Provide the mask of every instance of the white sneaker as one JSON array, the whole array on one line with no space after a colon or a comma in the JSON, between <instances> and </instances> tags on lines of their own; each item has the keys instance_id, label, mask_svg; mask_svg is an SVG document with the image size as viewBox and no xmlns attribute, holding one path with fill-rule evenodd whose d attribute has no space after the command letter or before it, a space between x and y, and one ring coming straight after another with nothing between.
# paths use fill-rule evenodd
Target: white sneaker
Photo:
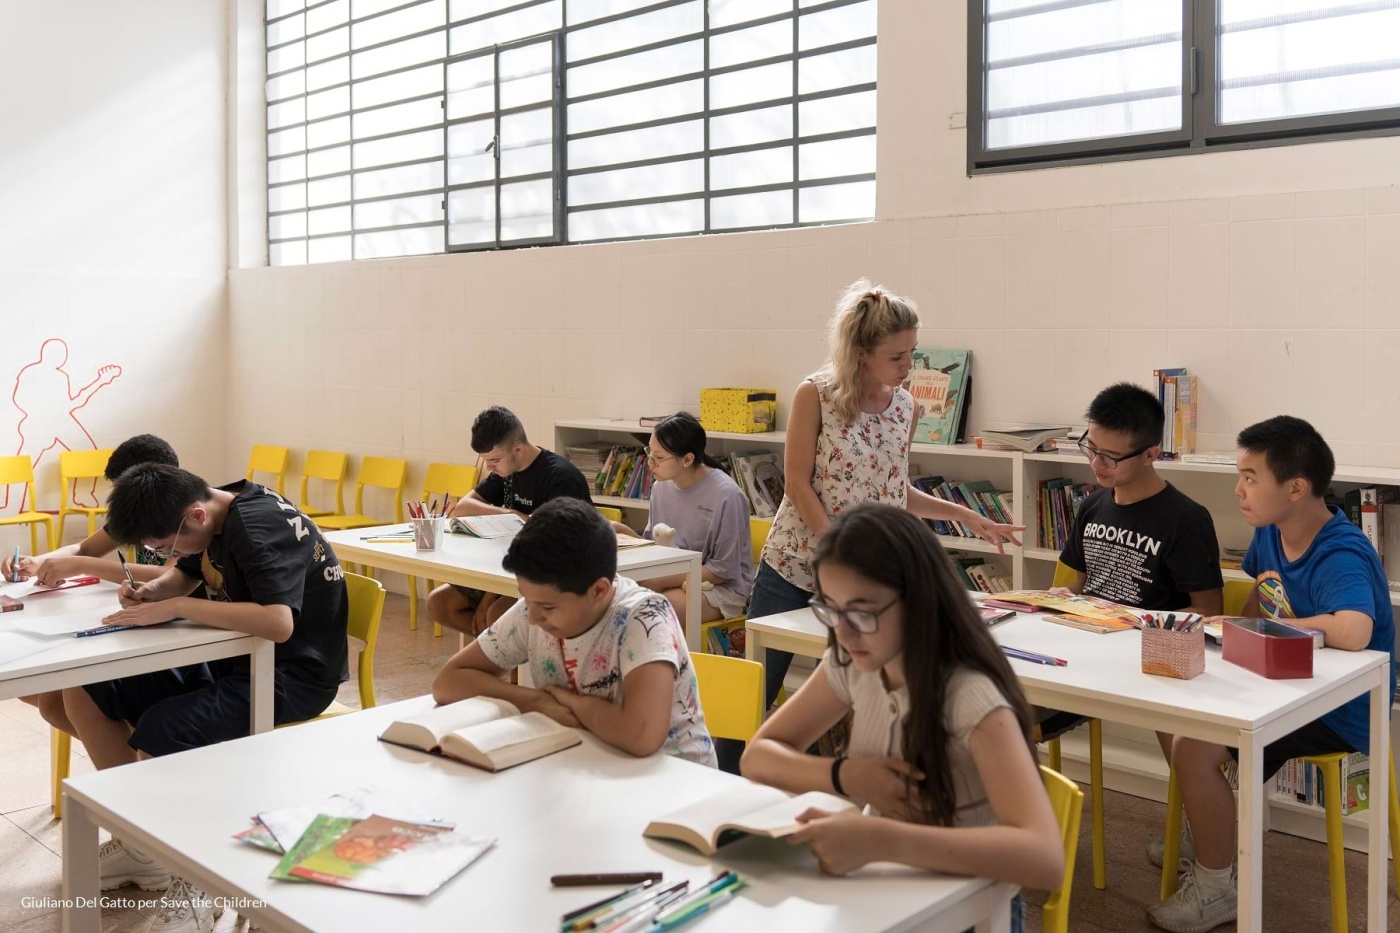
<instances>
[{"instance_id":1,"label":"white sneaker","mask_svg":"<svg viewBox=\"0 0 1400 933\"><path fill-rule=\"evenodd\" d=\"M161 899L161 906L149 929L150 933L212 933L216 913L212 902L205 892L195 887L183 878L175 877L166 893Z\"/></svg>"},{"instance_id":2,"label":"white sneaker","mask_svg":"<svg viewBox=\"0 0 1400 933\"><path fill-rule=\"evenodd\" d=\"M148 891L163 890L170 885L172 878L171 872L115 837L99 848L100 880L100 889L106 891L132 884Z\"/></svg>"},{"instance_id":3,"label":"white sneaker","mask_svg":"<svg viewBox=\"0 0 1400 933\"><path fill-rule=\"evenodd\" d=\"M1220 925L1234 921L1237 914L1237 881L1232 867L1230 882L1223 885L1197 874L1195 862L1180 861L1181 869L1178 890L1171 897L1147 910L1148 919L1155 925L1172 933L1206 933Z\"/></svg>"},{"instance_id":4,"label":"white sneaker","mask_svg":"<svg viewBox=\"0 0 1400 933\"><path fill-rule=\"evenodd\" d=\"M1193 836L1188 822L1183 821L1178 852L1179 859L1187 860L1194 863L1196 856ZM1165 848L1164 839L1153 839L1148 842L1146 849L1148 860L1152 865L1160 868L1163 864Z\"/></svg>"}]
</instances>

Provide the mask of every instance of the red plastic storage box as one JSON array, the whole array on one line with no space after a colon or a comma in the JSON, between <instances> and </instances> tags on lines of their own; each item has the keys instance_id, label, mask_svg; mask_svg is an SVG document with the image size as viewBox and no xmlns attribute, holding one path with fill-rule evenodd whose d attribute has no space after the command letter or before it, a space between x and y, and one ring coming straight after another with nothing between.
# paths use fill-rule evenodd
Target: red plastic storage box
<instances>
[{"instance_id":1,"label":"red plastic storage box","mask_svg":"<svg viewBox=\"0 0 1400 933\"><path fill-rule=\"evenodd\" d=\"M1224 660L1242 667L1268 679L1304 679L1313 677L1313 661L1314 641L1311 633L1275 620L1234 618L1226 620L1223 629L1222 655Z\"/></svg>"}]
</instances>

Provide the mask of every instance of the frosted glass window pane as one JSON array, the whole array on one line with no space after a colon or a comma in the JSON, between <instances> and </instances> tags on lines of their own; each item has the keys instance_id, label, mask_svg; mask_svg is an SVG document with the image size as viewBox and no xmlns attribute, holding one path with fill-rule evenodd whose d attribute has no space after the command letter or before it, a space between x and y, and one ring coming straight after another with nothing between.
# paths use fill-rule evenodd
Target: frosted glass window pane
<instances>
[{"instance_id":1,"label":"frosted glass window pane","mask_svg":"<svg viewBox=\"0 0 1400 933\"><path fill-rule=\"evenodd\" d=\"M569 238L574 241L580 241L701 232L704 222L704 206L700 199L571 213L568 219Z\"/></svg>"},{"instance_id":2,"label":"frosted glass window pane","mask_svg":"<svg viewBox=\"0 0 1400 933\"><path fill-rule=\"evenodd\" d=\"M364 18L403 4L406 0L353 0L352 9L352 16L357 19Z\"/></svg>"},{"instance_id":3,"label":"frosted glass window pane","mask_svg":"<svg viewBox=\"0 0 1400 933\"><path fill-rule=\"evenodd\" d=\"M568 142L568 164L574 168L606 165L701 151L704 146L703 121L696 120L682 123L616 133Z\"/></svg>"},{"instance_id":4,"label":"frosted glass window pane","mask_svg":"<svg viewBox=\"0 0 1400 933\"><path fill-rule=\"evenodd\" d=\"M703 42L698 40L569 69L567 81L569 97L576 98L619 88L702 72L704 63Z\"/></svg>"},{"instance_id":5,"label":"frosted glass window pane","mask_svg":"<svg viewBox=\"0 0 1400 933\"><path fill-rule=\"evenodd\" d=\"M453 125L448 128L448 183L454 185L490 180L496 178L496 165L494 156L485 149L495 136L494 119Z\"/></svg>"},{"instance_id":6,"label":"frosted glass window pane","mask_svg":"<svg viewBox=\"0 0 1400 933\"><path fill-rule=\"evenodd\" d=\"M309 95L306 100L306 113L308 119L317 119L346 112L350 109L350 89L347 85Z\"/></svg>"},{"instance_id":7,"label":"frosted glass window pane","mask_svg":"<svg viewBox=\"0 0 1400 933\"><path fill-rule=\"evenodd\" d=\"M355 235L355 254L357 259L370 259L444 252L443 229L439 226Z\"/></svg>"},{"instance_id":8,"label":"frosted glass window pane","mask_svg":"<svg viewBox=\"0 0 1400 933\"><path fill-rule=\"evenodd\" d=\"M347 22L349 17L349 0L335 0L335 2L325 4L307 12L306 17L307 32L312 33L319 32L339 24Z\"/></svg>"},{"instance_id":9,"label":"frosted glass window pane","mask_svg":"<svg viewBox=\"0 0 1400 933\"><path fill-rule=\"evenodd\" d=\"M549 179L530 182L503 184L500 189L501 219L501 241L507 241L544 238L552 235L554 222L553 211L553 185Z\"/></svg>"},{"instance_id":10,"label":"frosted glass window pane","mask_svg":"<svg viewBox=\"0 0 1400 933\"><path fill-rule=\"evenodd\" d=\"M501 109L509 109L532 103L549 102L553 99L553 45L550 41L515 48L502 50L499 56L500 103Z\"/></svg>"},{"instance_id":11,"label":"frosted glass window pane","mask_svg":"<svg viewBox=\"0 0 1400 933\"><path fill-rule=\"evenodd\" d=\"M720 109L763 101L790 98L793 94L793 81L792 62L787 61L710 77L710 108Z\"/></svg>"},{"instance_id":12,"label":"frosted glass window pane","mask_svg":"<svg viewBox=\"0 0 1400 933\"><path fill-rule=\"evenodd\" d=\"M709 20L712 29L719 28L791 11L793 6L791 0L709 0Z\"/></svg>"},{"instance_id":13,"label":"frosted glass window pane","mask_svg":"<svg viewBox=\"0 0 1400 933\"><path fill-rule=\"evenodd\" d=\"M800 59L798 65L799 74L798 89L802 95L875 82L877 71L877 46L871 45L822 54Z\"/></svg>"},{"instance_id":14,"label":"frosted glass window pane","mask_svg":"<svg viewBox=\"0 0 1400 933\"><path fill-rule=\"evenodd\" d=\"M455 245L495 243L495 195L493 187L448 192L448 241Z\"/></svg>"},{"instance_id":15,"label":"frosted glass window pane","mask_svg":"<svg viewBox=\"0 0 1400 933\"><path fill-rule=\"evenodd\" d=\"M348 172L351 167L350 147L346 145L307 154L307 173L311 177Z\"/></svg>"},{"instance_id":16,"label":"frosted glass window pane","mask_svg":"<svg viewBox=\"0 0 1400 933\"><path fill-rule=\"evenodd\" d=\"M337 261L347 261L352 259L352 241L350 236L320 238L308 241L308 261L313 263Z\"/></svg>"},{"instance_id":17,"label":"frosted glass window pane","mask_svg":"<svg viewBox=\"0 0 1400 933\"><path fill-rule=\"evenodd\" d=\"M306 69L305 76L305 83L308 91L314 91L334 85L347 82L350 78L350 62L348 58L342 57L318 64Z\"/></svg>"},{"instance_id":18,"label":"frosted glass window pane","mask_svg":"<svg viewBox=\"0 0 1400 933\"><path fill-rule=\"evenodd\" d=\"M842 220L866 219L874 216L875 206L875 182L859 182L842 185L828 185L801 189L799 193L799 223L809 223Z\"/></svg>"},{"instance_id":19,"label":"frosted glass window pane","mask_svg":"<svg viewBox=\"0 0 1400 933\"><path fill-rule=\"evenodd\" d=\"M553 132L551 111L546 109L503 116L500 121L500 164L502 178L551 171L553 166Z\"/></svg>"},{"instance_id":20,"label":"frosted glass window pane","mask_svg":"<svg viewBox=\"0 0 1400 933\"><path fill-rule=\"evenodd\" d=\"M569 61L579 61L690 34L698 34L703 30L704 14L701 0L692 2L573 32L569 36L567 50Z\"/></svg>"},{"instance_id":21,"label":"frosted glass window pane","mask_svg":"<svg viewBox=\"0 0 1400 933\"><path fill-rule=\"evenodd\" d=\"M784 104L769 108L710 118L710 145L712 150L781 140L791 138L793 131L793 104Z\"/></svg>"},{"instance_id":22,"label":"frosted glass window pane","mask_svg":"<svg viewBox=\"0 0 1400 933\"><path fill-rule=\"evenodd\" d=\"M489 19L469 23L450 29L450 47L453 55L477 50L559 29L562 25L561 3L553 2L508 13Z\"/></svg>"},{"instance_id":23,"label":"frosted glass window pane","mask_svg":"<svg viewBox=\"0 0 1400 933\"><path fill-rule=\"evenodd\" d=\"M876 122L876 95L874 91L857 93L799 103L799 131L802 137L873 127Z\"/></svg>"},{"instance_id":24,"label":"frosted glass window pane","mask_svg":"<svg viewBox=\"0 0 1400 933\"><path fill-rule=\"evenodd\" d=\"M495 72L494 55L482 55L447 65L447 118L453 119L495 112Z\"/></svg>"},{"instance_id":25,"label":"frosted glass window pane","mask_svg":"<svg viewBox=\"0 0 1400 933\"><path fill-rule=\"evenodd\" d=\"M876 171L876 137L872 135L800 145L799 150L799 173L802 180L871 173Z\"/></svg>"},{"instance_id":26,"label":"frosted glass window pane","mask_svg":"<svg viewBox=\"0 0 1400 933\"><path fill-rule=\"evenodd\" d=\"M429 65L414 70L356 83L354 87L354 103L357 108L364 108L443 90L443 71L441 65Z\"/></svg>"},{"instance_id":27,"label":"frosted glass window pane","mask_svg":"<svg viewBox=\"0 0 1400 933\"><path fill-rule=\"evenodd\" d=\"M307 230L307 220L305 210L287 214L274 214L269 216L269 239L284 239L305 237Z\"/></svg>"},{"instance_id":28,"label":"frosted glass window pane","mask_svg":"<svg viewBox=\"0 0 1400 933\"><path fill-rule=\"evenodd\" d=\"M305 240L299 240L282 243L274 243L269 246L270 265L281 266L305 264L307 252Z\"/></svg>"},{"instance_id":29,"label":"frosted glass window pane","mask_svg":"<svg viewBox=\"0 0 1400 933\"><path fill-rule=\"evenodd\" d=\"M613 171L576 175L569 179L569 205L576 206L640 198L704 193L704 164L702 159Z\"/></svg>"},{"instance_id":30,"label":"frosted glass window pane","mask_svg":"<svg viewBox=\"0 0 1400 933\"><path fill-rule=\"evenodd\" d=\"M442 115L441 98L435 97L358 113L354 115L354 137L359 138L383 135L441 123Z\"/></svg>"},{"instance_id":31,"label":"frosted glass window pane","mask_svg":"<svg viewBox=\"0 0 1400 933\"><path fill-rule=\"evenodd\" d=\"M726 197L712 198L710 202L711 227L717 229L784 225L793 223L793 195L789 190Z\"/></svg>"},{"instance_id":32,"label":"frosted glass window pane","mask_svg":"<svg viewBox=\"0 0 1400 933\"><path fill-rule=\"evenodd\" d=\"M793 153L791 145L774 148L714 157L710 161L710 184L712 190L720 190L791 182L793 173Z\"/></svg>"},{"instance_id":33,"label":"frosted glass window pane","mask_svg":"<svg viewBox=\"0 0 1400 933\"><path fill-rule=\"evenodd\" d=\"M568 126L571 133L582 133L614 126L679 116L700 115L704 108L704 88L700 79L687 82L605 97L568 106Z\"/></svg>"},{"instance_id":34,"label":"frosted glass window pane","mask_svg":"<svg viewBox=\"0 0 1400 933\"><path fill-rule=\"evenodd\" d=\"M863 38L875 37L877 14L875 0L866 0L864 2L838 7L818 13L804 14L799 17L798 34L799 50L803 51Z\"/></svg>"},{"instance_id":35,"label":"frosted glass window pane","mask_svg":"<svg viewBox=\"0 0 1400 933\"><path fill-rule=\"evenodd\" d=\"M281 211L302 208L306 206L306 192L304 183L295 183L295 184L276 186L269 189L268 194L268 211Z\"/></svg>"},{"instance_id":36,"label":"frosted glass window pane","mask_svg":"<svg viewBox=\"0 0 1400 933\"><path fill-rule=\"evenodd\" d=\"M304 150L306 146L306 128L300 126L275 132L269 134L267 147L269 157L274 157Z\"/></svg>"},{"instance_id":37,"label":"frosted glass window pane","mask_svg":"<svg viewBox=\"0 0 1400 933\"><path fill-rule=\"evenodd\" d=\"M710 68L719 68L791 53L793 45L793 33L791 20L787 19L738 31L713 35L710 40Z\"/></svg>"},{"instance_id":38,"label":"frosted glass window pane","mask_svg":"<svg viewBox=\"0 0 1400 933\"><path fill-rule=\"evenodd\" d=\"M436 32L428 35L406 40L363 52L356 52L351 56L353 76L358 79L443 58L447 52L444 32Z\"/></svg>"},{"instance_id":39,"label":"frosted glass window pane","mask_svg":"<svg viewBox=\"0 0 1400 933\"><path fill-rule=\"evenodd\" d=\"M273 184L302 179L306 177L306 158L303 154L291 157L270 160L268 166L268 178L269 184Z\"/></svg>"},{"instance_id":40,"label":"frosted glass window pane","mask_svg":"<svg viewBox=\"0 0 1400 933\"><path fill-rule=\"evenodd\" d=\"M443 154L443 135L440 130L434 129L417 133L354 145L354 165L357 170L379 165L427 158Z\"/></svg>"},{"instance_id":41,"label":"frosted glass window pane","mask_svg":"<svg viewBox=\"0 0 1400 933\"><path fill-rule=\"evenodd\" d=\"M267 124L269 129L276 129L290 124L303 122L306 117L306 102L304 98L297 98L282 103L269 106L267 114Z\"/></svg>"},{"instance_id":42,"label":"frosted glass window pane","mask_svg":"<svg viewBox=\"0 0 1400 933\"><path fill-rule=\"evenodd\" d=\"M342 55L349 51L349 38L350 26L345 26L306 40L306 58L308 63L318 62L338 55Z\"/></svg>"},{"instance_id":43,"label":"frosted glass window pane","mask_svg":"<svg viewBox=\"0 0 1400 933\"><path fill-rule=\"evenodd\" d=\"M269 79L266 83L266 97L269 102L289 97L303 94L305 90L305 70L297 70Z\"/></svg>"},{"instance_id":44,"label":"frosted glass window pane","mask_svg":"<svg viewBox=\"0 0 1400 933\"><path fill-rule=\"evenodd\" d=\"M294 42L268 52L268 62L267 67L268 75L305 65L305 53L304 42Z\"/></svg>"},{"instance_id":45,"label":"frosted glass window pane","mask_svg":"<svg viewBox=\"0 0 1400 933\"><path fill-rule=\"evenodd\" d=\"M309 211L308 221L309 233L316 234L343 232L349 232L351 228L351 206L343 206Z\"/></svg>"},{"instance_id":46,"label":"frosted glass window pane","mask_svg":"<svg viewBox=\"0 0 1400 933\"><path fill-rule=\"evenodd\" d=\"M360 173L355 174L353 186L355 198L370 198L393 194L440 189L443 185L444 164L440 161Z\"/></svg>"},{"instance_id":47,"label":"frosted glass window pane","mask_svg":"<svg viewBox=\"0 0 1400 933\"><path fill-rule=\"evenodd\" d=\"M449 11L451 21L455 23L461 20L485 15L509 7L519 5L523 0L451 0Z\"/></svg>"},{"instance_id":48,"label":"frosted glass window pane","mask_svg":"<svg viewBox=\"0 0 1400 933\"><path fill-rule=\"evenodd\" d=\"M568 0L568 21L571 26L655 4L656 0Z\"/></svg>"},{"instance_id":49,"label":"frosted glass window pane","mask_svg":"<svg viewBox=\"0 0 1400 933\"><path fill-rule=\"evenodd\" d=\"M310 124L306 128L308 148L317 148L343 142L348 142L350 138L350 116L341 116Z\"/></svg>"},{"instance_id":50,"label":"frosted glass window pane","mask_svg":"<svg viewBox=\"0 0 1400 933\"><path fill-rule=\"evenodd\" d=\"M266 43L268 47L279 45L292 40L302 38L304 34L305 16L303 14L283 18L267 25Z\"/></svg>"},{"instance_id":51,"label":"frosted glass window pane","mask_svg":"<svg viewBox=\"0 0 1400 933\"><path fill-rule=\"evenodd\" d=\"M317 206L351 201L350 175L333 177L308 182L308 205Z\"/></svg>"},{"instance_id":52,"label":"frosted glass window pane","mask_svg":"<svg viewBox=\"0 0 1400 933\"><path fill-rule=\"evenodd\" d=\"M291 13L304 7L304 0L267 0L265 16L269 19L274 19Z\"/></svg>"},{"instance_id":53,"label":"frosted glass window pane","mask_svg":"<svg viewBox=\"0 0 1400 933\"><path fill-rule=\"evenodd\" d=\"M357 204L354 208L354 223L357 230L440 221L444 219L441 194L414 197Z\"/></svg>"},{"instance_id":54,"label":"frosted glass window pane","mask_svg":"<svg viewBox=\"0 0 1400 933\"><path fill-rule=\"evenodd\" d=\"M429 0L429 2L407 8L355 24L353 28L353 47L358 50L407 35L446 25L446 0Z\"/></svg>"}]
</instances>

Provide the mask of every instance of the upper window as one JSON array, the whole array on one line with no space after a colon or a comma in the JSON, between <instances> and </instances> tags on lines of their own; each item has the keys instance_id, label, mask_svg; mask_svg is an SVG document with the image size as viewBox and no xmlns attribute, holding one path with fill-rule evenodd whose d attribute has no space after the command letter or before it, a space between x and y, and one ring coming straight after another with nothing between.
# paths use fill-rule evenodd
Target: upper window
<instances>
[{"instance_id":1,"label":"upper window","mask_svg":"<svg viewBox=\"0 0 1400 933\"><path fill-rule=\"evenodd\" d=\"M268 232L272 265L550 243L597 241L860 220L874 216L875 169L876 0L322 0L267 0Z\"/></svg>"},{"instance_id":2,"label":"upper window","mask_svg":"<svg viewBox=\"0 0 1400 933\"><path fill-rule=\"evenodd\" d=\"M1126 152L1194 151L1230 143L1266 142L1400 128L1400 0L970 0L969 161L972 169L1103 158Z\"/></svg>"}]
</instances>

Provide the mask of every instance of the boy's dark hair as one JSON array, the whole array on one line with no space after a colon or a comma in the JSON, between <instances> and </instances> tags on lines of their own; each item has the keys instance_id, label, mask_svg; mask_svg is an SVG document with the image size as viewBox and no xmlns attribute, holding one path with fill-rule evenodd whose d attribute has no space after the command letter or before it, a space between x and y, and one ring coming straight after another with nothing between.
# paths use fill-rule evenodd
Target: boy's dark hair
<instances>
[{"instance_id":1,"label":"boy's dark hair","mask_svg":"<svg viewBox=\"0 0 1400 933\"><path fill-rule=\"evenodd\" d=\"M106 480L113 482L130 467L142 463L156 463L179 467L178 456L171 445L159 437L149 434L141 434L128 439L117 446L109 458L105 471Z\"/></svg>"},{"instance_id":2,"label":"boy's dark hair","mask_svg":"<svg viewBox=\"0 0 1400 933\"><path fill-rule=\"evenodd\" d=\"M105 530L119 545L138 545L176 534L189 507L210 497L213 492L203 479L176 466L146 462L130 467L116 479L108 499L108 512Z\"/></svg>"},{"instance_id":3,"label":"boy's dark hair","mask_svg":"<svg viewBox=\"0 0 1400 933\"><path fill-rule=\"evenodd\" d=\"M491 406L477 415L471 429L471 447L477 454L484 454L504 443L525 442L527 439L523 425L515 414L503 406Z\"/></svg>"},{"instance_id":4,"label":"boy's dark hair","mask_svg":"<svg viewBox=\"0 0 1400 933\"><path fill-rule=\"evenodd\" d=\"M1165 416L1162 404L1152 393L1132 383L1122 382L1110 386L1099 392L1092 401L1086 413L1087 420L1099 427L1128 434L1133 440L1134 447L1146 447L1158 445L1162 440Z\"/></svg>"},{"instance_id":5,"label":"boy's dark hair","mask_svg":"<svg viewBox=\"0 0 1400 933\"><path fill-rule=\"evenodd\" d=\"M1307 422L1297 417L1280 415L1247 427L1238 433L1237 445L1246 452L1263 454L1267 467L1277 482L1283 483L1296 477L1304 478L1310 484L1312 496L1324 497L1336 469L1334 455L1321 435Z\"/></svg>"},{"instance_id":6,"label":"boy's dark hair","mask_svg":"<svg viewBox=\"0 0 1400 933\"><path fill-rule=\"evenodd\" d=\"M502 563L503 569L533 583L553 586L562 592L583 595L598 578L612 580L617 571L617 538L609 522L588 502L566 497L550 500L535 510L511 542Z\"/></svg>"}]
</instances>

